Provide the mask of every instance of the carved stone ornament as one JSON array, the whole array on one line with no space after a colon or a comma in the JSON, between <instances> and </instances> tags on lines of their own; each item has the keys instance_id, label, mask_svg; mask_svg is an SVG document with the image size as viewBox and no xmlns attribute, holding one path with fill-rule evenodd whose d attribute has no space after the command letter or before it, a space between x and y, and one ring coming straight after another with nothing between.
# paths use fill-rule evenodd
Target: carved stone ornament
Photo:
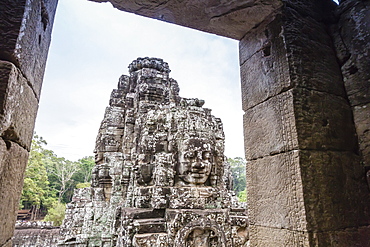
<instances>
[{"instance_id":1,"label":"carved stone ornament","mask_svg":"<svg viewBox=\"0 0 370 247\"><path fill-rule=\"evenodd\" d=\"M224 154L224 135L221 120L211 115L211 110L203 107L205 101L197 99L187 99L179 97L179 86L174 79L169 78L170 67L161 59L145 57L134 60L129 66L130 76L121 76L118 83L118 88L113 90L110 101L96 139L96 165L93 170L91 188L87 188L76 190L72 201L67 207L65 220L61 229L61 239L59 246L125 246L145 247L143 246L216 247L247 246L248 236L248 221L245 208L241 207L234 199L230 184L230 169Z\"/></svg>"}]
</instances>

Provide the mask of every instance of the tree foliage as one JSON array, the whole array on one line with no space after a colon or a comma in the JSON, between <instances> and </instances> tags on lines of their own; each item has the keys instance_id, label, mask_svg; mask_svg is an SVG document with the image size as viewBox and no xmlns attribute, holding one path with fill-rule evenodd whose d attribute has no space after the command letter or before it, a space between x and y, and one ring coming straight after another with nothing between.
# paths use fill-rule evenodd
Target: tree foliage
<instances>
[{"instance_id":1,"label":"tree foliage","mask_svg":"<svg viewBox=\"0 0 370 247\"><path fill-rule=\"evenodd\" d=\"M73 179L74 180L79 182L80 183L87 183L91 181L91 171L95 164L95 160L93 156L87 156L80 159L77 162L79 168L77 172L74 174Z\"/></svg>"},{"instance_id":2,"label":"tree foliage","mask_svg":"<svg viewBox=\"0 0 370 247\"><path fill-rule=\"evenodd\" d=\"M65 213L66 207L64 203L56 202L53 206L48 212L48 213L44 219L44 221L50 221L54 223L53 225L56 226L60 226L62 223L65 217Z\"/></svg>"},{"instance_id":3,"label":"tree foliage","mask_svg":"<svg viewBox=\"0 0 370 247\"><path fill-rule=\"evenodd\" d=\"M25 208L32 209L33 214L32 219L38 218L37 217L41 208L47 209L51 207L56 200L56 191L50 187L50 183L48 179L48 176L45 164L45 157L49 151L42 147L47 144L45 140L41 137L35 135L32 141L31 148L28 163L25 174L23 189L20 202L20 207Z\"/></svg>"},{"instance_id":4,"label":"tree foliage","mask_svg":"<svg viewBox=\"0 0 370 247\"><path fill-rule=\"evenodd\" d=\"M59 157L51 150L46 149L47 142L40 136L34 134L32 142L28 164L26 169L23 189L20 204L20 208L31 209L34 214L32 220L37 218L40 210L48 211L48 217L58 218L60 215L61 206L71 201L73 191L77 184L83 184L87 186L91 179L91 171L94 165L94 160L93 156L86 157L82 158L75 162L70 161L62 157ZM58 224L56 219L55 224Z\"/></svg>"},{"instance_id":5,"label":"tree foliage","mask_svg":"<svg viewBox=\"0 0 370 247\"><path fill-rule=\"evenodd\" d=\"M239 157L234 157L236 158L229 158L228 161L229 162L233 178L233 188L240 201L246 201L246 162L243 158Z\"/></svg>"}]
</instances>

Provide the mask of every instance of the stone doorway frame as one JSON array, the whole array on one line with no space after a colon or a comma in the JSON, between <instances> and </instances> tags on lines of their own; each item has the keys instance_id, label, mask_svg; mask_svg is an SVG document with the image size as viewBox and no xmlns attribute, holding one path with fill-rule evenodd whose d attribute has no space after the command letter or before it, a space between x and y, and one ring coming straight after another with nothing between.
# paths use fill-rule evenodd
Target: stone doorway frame
<instances>
[{"instance_id":1,"label":"stone doorway frame","mask_svg":"<svg viewBox=\"0 0 370 247\"><path fill-rule=\"evenodd\" d=\"M269 245L280 246L368 246L370 237L369 191L365 181L365 169L362 165L369 165L367 133L369 129L369 98L366 93L368 89L370 59L366 52L370 50L369 20L365 19L370 12L369 1L351 0L342 0L334 16L333 1L291 1L287 0L251 1L162 1L158 4L145 0L140 1L142 7L134 1L109 0L118 9L220 35L240 40L240 55L243 107L245 112L244 127L247 169L251 240L251 246ZM5 0L0 5L0 99L0 216L0 246L11 246L16 211L23 182L23 175L28 157L54 18L58 0ZM93 0L98 3L108 0Z\"/></svg>"}]
</instances>

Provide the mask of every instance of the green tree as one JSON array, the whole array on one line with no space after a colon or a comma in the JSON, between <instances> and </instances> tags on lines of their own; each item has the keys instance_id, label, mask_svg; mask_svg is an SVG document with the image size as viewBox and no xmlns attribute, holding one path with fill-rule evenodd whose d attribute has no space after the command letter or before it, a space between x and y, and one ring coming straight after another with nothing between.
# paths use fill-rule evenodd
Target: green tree
<instances>
[{"instance_id":1,"label":"green tree","mask_svg":"<svg viewBox=\"0 0 370 247\"><path fill-rule=\"evenodd\" d=\"M91 183L89 182L85 182L87 183L80 183L76 184L76 189L86 188L91 186Z\"/></svg>"},{"instance_id":2,"label":"green tree","mask_svg":"<svg viewBox=\"0 0 370 247\"><path fill-rule=\"evenodd\" d=\"M24 183L23 189L20 202L20 208L28 208L32 209L32 220L37 219L40 209L42 208L49 209L55 201L55 192L49 185L48 177L47 172L45 165L45 154L49 152L49 150L46 150L43 146L47 144L45 140L41 137L35 134L33 138L28 163L25 174Z\"/></svg>"},{"instance_id":3,"label":"green tree","mask_svg":"<svg viewBox=\"0 0 370 247\"><path fill-rule=\"evenodd\" d=\"M91 181L91 171L95 164L95 160L93 156L87 156L80 159L76 162L79 167L78 171L74 174L73 179L74 180L79 183L87 183Z\"/></svg>"},{"instance_id":4,"label":"green tree","mask_svg":"<svg viewBox=\"0 0 370 247\"><path fill-rule=\"evenodd\" d=\"M242 202L246 202L247 200L247 191L245 188L244 190L239 192L237 196L239 201Z\"/></svg>"},{"instance_id":5,"label":"green tree","mask_svg":"<svg viewBox=\"0 0 370 247\"><path fill-rule=\"evenodd\" d=\"M48 213L44 219L44 221L50 221L54 223L54 226L60 226L62 223L65 217L65 212L66 208L65 204L64 204L60 202L56 202L53 206L48 212Z\"/></svg>"},{"instance_id":6,"label":"green tree","mask_svg":"<svg viewBox=\"0 0 370 247\"><path fill-rule=\"evenodd\" d=\"M72 178L73 176L79 169L78 163L67 160L63 157L60 158L53 154L53 155L49 157L46 167L49 174L49 179L52 185L58 192L58 201L62 203L62 201L66 203L70 201L71 198L64 198L66 192L74 188L75 184Z\"/></svg>"},{"instance_id":7,"label":"green tree","mask_svg":"<svg viewBox=\"0 0 370 247\"><path fill-rule=\"evenodd\" d=\"M236 194L240 200L246 200L246 162L243 158L239 157L234 157L236 158L229 158L228 161L229 162L233 178L233 188Z\"/></svg>"},{"instance_id":8,"label":"green tree","mask_svg":"<svg viewBox=\"0 0 370 247\"><path fill-rule=\"evenodd\" d=\"M70 202L72 197L74 189L78 183L78 187L88 187L91 179L91 171L95 163L93 156L84 157L75 162L70 161L62 157L59 157L51 150L46 149L47 142L35 133L32 142L28 164L25 175L23 190L20 203L20 208L33 209L32 221L39 216L40 210L47 210L48 212L46 219L53 221L57 225L62 222L64 212L63 207L65 208L64 204Z\"/></svg>"}]
</instances>

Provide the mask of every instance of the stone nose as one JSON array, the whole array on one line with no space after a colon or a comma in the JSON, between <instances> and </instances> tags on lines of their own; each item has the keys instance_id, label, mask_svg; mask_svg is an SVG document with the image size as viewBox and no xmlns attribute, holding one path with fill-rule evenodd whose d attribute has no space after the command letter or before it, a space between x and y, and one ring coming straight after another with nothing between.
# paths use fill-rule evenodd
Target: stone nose
<instances>
[{"instance_id":1,"label":"stone nose","mask_svg":"<svg viewBox=\"0 0 370 247\"><path fill-rule=\"evenodd\" d=\"M193 168L200 169L204 169L205 165L203 163L201 158L197 157L195 162L193 164Z\"/></svg>"}]
</instances>

